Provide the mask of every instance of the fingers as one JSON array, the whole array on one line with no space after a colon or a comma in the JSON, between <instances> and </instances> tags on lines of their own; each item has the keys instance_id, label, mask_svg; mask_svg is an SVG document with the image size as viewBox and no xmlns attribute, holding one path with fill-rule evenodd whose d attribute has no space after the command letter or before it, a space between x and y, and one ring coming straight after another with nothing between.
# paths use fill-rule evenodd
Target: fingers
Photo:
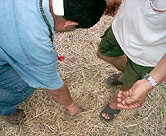
<instances>
[{"instance_id":1,"label":"fingers","mask_svg":"<svg viewBox=\"0 0 166 136\"><path fill-rule=\"evenodd\" d=\"M114 17L117 13L119 8L115 8L115 9L116 10L112 11L111 16Z\"/></svg>"},{"instance_id":2,"label":"fingers","mask_svg":"<svg viewBox=\"0 0 166 136\"><path fill-rule=\"evenodd\" d=\"M123 103L122 102L126 97L125 93L123 91L119 91L119 93L117 95L117 100L119 103Z\"/></svg>"},{"instance_id":3,"label":"fingers","mask_svg":"<svg viewBox=\"0 0 166 136\"><path fill-rule=\"evenodd\" d=\"M119 93L117 95L118 98L123 98L123 99L131 96L129 91L119 91Z\"/></svg>"},{"instance_id":4,"label":"fingers","mask_svg":"<svg viewBox=\"0 0 166 136\"><path fill-rule=\"evenodd\" d=\"M132 91L130 88L129 91L124 91L126 92L121 91L120 94L118 94L119 99L122 99L121 103L124 105L130 105L136 103L137 99L136 97L132 95ZM120 96L120 97L119 98L119 96ZM120 103L120 100L119 101Z\"/></svg>"},{"instance_id":5,"label":"fingers","mask_svg":"<svg viewBox=\"0 0 166 136\"><path fill-rule=\"evenodd\" d=\"M128 105L124 105L121 103L117 104L118 107L124 109L134 109L139 107L141 107L136 104Z\"/></svg>"},{"instance_id":6,"label":"fingers","mask_svg":"<svg viewBox=\"0 0 166 136\"><path fill-rule=\"evenodd\" d=\"M120 108L127 109L133 109L137 108L141 106L141 103L138 101L137 100L135 97L119 98L121 97L117 98L118 104L116 105Z\"/></svg>"},{"instance_id":7,"label":"fingers","mask_svg":"<svg viewBox=\"0 0 166 136\"><path fill-rule=\"evenodd\" d=\"M119 7L115 7L111 6L113 7L106 7L105 11L105 15L112 16L112 17L116 15L118 11Z\"/></svg>"},{"instance_id":8,"label":"fingers","mask_svg":"<svg viewBox=\"0 0 166 136\"><path fill-rule=\"evenodd\" d=\"M114 15L113 11L114 13L114 7L107 7L105 10L105 15L112 16Z\"/></svg>"},{"instance_id":9,"label":"fingers","mask_svg":"<svg viewBox=\"0 0 166 136\"><path fill-rule=\"evenodd\" d=\"M116 105L120 108L127 109L132 109L140 107L140 106L138 102L136 97L134 96L132 96L132 90L131 89L128 91L119 91L118 95L117 93L117 97L118 105Z\"/></svg>"}]
</instances>

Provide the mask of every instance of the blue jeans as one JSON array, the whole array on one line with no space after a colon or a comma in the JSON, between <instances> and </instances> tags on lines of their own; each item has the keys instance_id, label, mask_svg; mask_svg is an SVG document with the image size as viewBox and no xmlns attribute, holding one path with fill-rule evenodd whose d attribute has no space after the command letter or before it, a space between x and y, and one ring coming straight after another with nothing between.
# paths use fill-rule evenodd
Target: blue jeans
<instances>
[{"instance_id":1,"label":"blue jeans","mask_svg":"<svg viewBox=\"0 0 166 136\"><path fill-rule=\"evenodd\" d=\"M35 90L35 88L30 87L27 83L23 81L20 77L15 71L9 64L4 64L6 65L0 65L0 115L9 115L13 113L17 110L17 106L27 99L30 95L32 95Z\"/></svg>"}]
</instances>

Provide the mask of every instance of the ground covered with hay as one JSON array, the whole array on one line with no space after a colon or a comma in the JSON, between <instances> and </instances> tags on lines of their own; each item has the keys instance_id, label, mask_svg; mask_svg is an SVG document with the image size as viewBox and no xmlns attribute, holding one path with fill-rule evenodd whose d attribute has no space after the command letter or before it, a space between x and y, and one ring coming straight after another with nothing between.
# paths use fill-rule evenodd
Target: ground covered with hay
<instances>
[{"instance_id":1,"label":"ground covered with hay","mask_svg":"<svg viewBox=\"0 0 166 136\"><path fill-rule=\"evenodd\" d=\"M143 106L138 109L130 110L122 110L116 119L110 123L106 123L99 119L99 113L109 101L114 94L114 93L119 91L120 86L108 86L105 81L106 78L113 73L119 72L111 65L97 58L96 53L100 38L108 27L112 22L112 18L103 16L99 23L92 28L84 30L77 30L73 32L63 33L55 33L55 43L58 54L66 57L65 62L59 62L59 66L58 68L62 78L68 86L72 95L75 99L78 105L82 107L83 112L73 117L66 112L64 112L64 107L54 102L52 98L48 94L46 90L38 89L36 91L30 98L20 105L26 112L26 121L23 125L15 126L9 124L0 118L0 136L166 136L166 82L161 83L158 87L151 91L146 100Z\"/></svg>"}]
</instances>

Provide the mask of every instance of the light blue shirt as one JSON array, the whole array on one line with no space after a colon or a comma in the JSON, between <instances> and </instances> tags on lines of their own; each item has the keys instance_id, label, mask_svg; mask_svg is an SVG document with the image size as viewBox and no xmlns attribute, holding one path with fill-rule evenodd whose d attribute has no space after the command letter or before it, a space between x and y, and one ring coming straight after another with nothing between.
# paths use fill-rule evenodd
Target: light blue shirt
<instances>
[{"instance_id":1,"label":"light blue shirt","mask_svg":"<svg viewBox=\"0 0 166 136\"><path fill-rule=\"evenodd\" d=\"M55 48L49 37L50 35L48 28L42 16L39 5L39 0L0 0L0 65L3 65L9 63L13 68L19 74L21 78L31 86L36 88L38 87L50 89L57 89L63 86L64 83L61 79L57 70L57 56ZM53 26L54 26L54 22L50 12L49 11L49 0L43 0L43 6L45 14L50 23L52 28L52 32L54 33Z\"/></svg>"}]
</instances>

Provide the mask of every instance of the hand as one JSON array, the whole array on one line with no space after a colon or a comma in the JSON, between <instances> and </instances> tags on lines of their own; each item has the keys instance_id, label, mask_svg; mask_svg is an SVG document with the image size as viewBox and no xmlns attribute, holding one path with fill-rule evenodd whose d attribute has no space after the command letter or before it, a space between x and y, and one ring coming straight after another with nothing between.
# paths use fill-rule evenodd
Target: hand
<instances>
[{"instance_id":1,"label":"hand","mask_svg":"<svg viewBox=\"0 0 166 136\"><path fill-rule=\"evenodd\" d=\"M148 92L152 89L152 85L145 79L141 79L143 80L138 80L132 87L132 88L125 92L126 91L119 91L117 100L118 101L118 105L116 105L120 108L127 109L132 109L140 107L144 102L147 96Z\"/></svg>"},{"instance_id":2,"label":"hand","mask_svg":"<svg viewBox=\"0 0 166 136\"><path fill-rule=\"evenodd\" d=\"M117 14L118 10L122 0L106 0L107 6L105 10L105 15L108 15L113 17L114 16Z\"/></svg>"}]
</instances>

